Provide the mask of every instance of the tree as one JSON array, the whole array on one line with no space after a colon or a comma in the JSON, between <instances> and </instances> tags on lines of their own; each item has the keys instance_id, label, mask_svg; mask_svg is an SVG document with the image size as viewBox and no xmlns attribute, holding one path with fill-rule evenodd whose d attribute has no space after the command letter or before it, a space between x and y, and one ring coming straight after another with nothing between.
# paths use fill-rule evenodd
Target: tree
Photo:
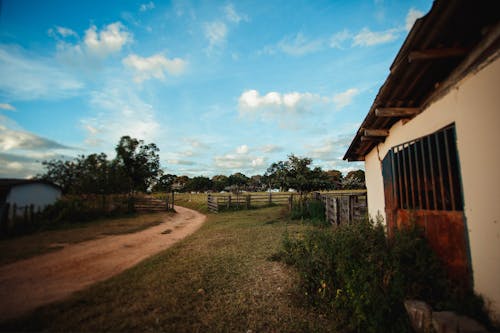
<instances>
[{"instance_id":1,"label":"tree","mask_svg":"<svg viewBox=\"0 0 500 333\"><path fill-rule=\"evenodd\" d=\"M159 150L154 143L146 144L141 140L138 140L129 136L123 136L119 142L115 149L117 154L115 159L118 165L125 170L126 180L130 192L137 191L147 191L161 174L160 163L158 154Z\"/></svg>"},{"instance_id":2,"label":"tree","mask_svg":"<svg viewBox=\"0 0 500 333\"><path fill-rule=\"evenodd\" d=\"M280 189L282 192L284 188L288 186L287 178L288 170L288 161L279 161L271 164L268 168L264 176L267 182L269 188L276 187Z\"/></svg>"},{"instance_id":3,"label":"tree","mask_svg":"<svg viewBox=\"0 0 500 333\"><path fill-rule=\"evenodd\" d=\"M247 186L249 181L249 178L245 175L239 172L229 176L228 179L229 185L233 190L238 191Z\"/></svg>"},{"instance_id":4,"label":"tree","mask_svg":"<svg viewBox=\"0 0 500 333\"><path fill-rule=\"evenodd\" d=\"M72 161L51 160L47 161L43 161L42 164L46 170L44 174L36 176L37 178L51 182L61 187L63 193L70 193L73 185L77 179L75 171L75 163Z\"/></svg>"},{"instance_id":5,"label":"tree","mask_svg":"<svg viewBox=\"0 0 500 333\"><path fill-rule=\"evenodd\" d=\"M185 187L186 191L193 191L200 192L198 191L204 192L210 190L212 187L212 182L209 178L201 176L200 176L192 178L188 181Z\"/></svg>"},{"instance_id":6,"label":"tree","mask_svg":"<svg viewBox=\"0 0 500 333\"><path fill-rule=\"evenodd\" d=\"M223 175L215 175L217 176L213 176L211 180L212 180L213 187L212 187L214 191L219 192L225 190L229 185L229 179L227 176Z\"/></svg>"},{"instance_id":7,"label":"tree","mask_svg":"<svg viewBox=\"0 0 500 333\"><path fill-rule=\"evenodd\" d=\"M146 145L141 141L125 136L121 139L116 149L117 154L114 160L110 161L104 153L79 156L71 161L52 160L41 162L46 170L44 174L38 176L38 178L50 181L60 186L64 193L85 194L96 194L119 193L148 190L157 182L160 175L158 149L153 143Z\"/></svg>"},{"instance_id":8,"label":"tree","mask_svg":"<svg viewBox=\"0 0 500 333\"><path fill-rule=\"evenodd\" d=\"M172 186L177 176L176 176L172 174L168 174L164 175L161 175L160 177L154 186L153 189L154 192L168 192L172 191Z\"/></svg>"},{"instance_id":9,"label":"tree","mask_svg":"<svg viewBox=\"0 0 500 333\"><path fill-rule=\"evenodd\" d=\"M344 189L362 189L366 188L365 183L365 173L364 171L359 169L359 170L352 171L348 172L348 173L342 182L342 185Z\"/></svg>"}]
</instances>

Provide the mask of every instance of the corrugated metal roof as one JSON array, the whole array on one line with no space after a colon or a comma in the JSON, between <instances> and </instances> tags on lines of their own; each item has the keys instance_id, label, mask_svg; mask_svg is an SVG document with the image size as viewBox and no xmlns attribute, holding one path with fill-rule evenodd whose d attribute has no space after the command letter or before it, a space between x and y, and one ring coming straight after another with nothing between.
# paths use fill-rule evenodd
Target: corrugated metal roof
<instances>
[{"instance_id":1,"label":"corrugated metal roof","mask_svg":"<svg viewBox=\"0 0 500 333\"><path fill-rule=\"evenodd\" d=\"M452 1L440 1L436 0L428 14L417 20L398 53L390 68L391 72L380 89L369 111L345 155L344 159L351 161L364 160L364 156L374 148L383 138L376 138L365 136L365 129L388 130L395 123L402 117L380 117L375 114L375 109L394 107L423 109L435 98L449 88L448 82L452 80L457 81L492 55L497 57L500 43L500 13L497 8L498 2L485 0L477 1L456 0ZM483 45L486 39L488 44Z\"/></svg>"}]
</instances>

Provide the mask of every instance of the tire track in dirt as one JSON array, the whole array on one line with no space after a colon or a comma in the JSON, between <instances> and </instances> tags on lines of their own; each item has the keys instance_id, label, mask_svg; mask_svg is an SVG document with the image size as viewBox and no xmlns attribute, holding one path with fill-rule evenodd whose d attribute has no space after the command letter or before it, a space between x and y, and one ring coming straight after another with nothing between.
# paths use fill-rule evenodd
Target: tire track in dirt
<instances>
[{"instance_id":1,"label":"tire track in dirt","mask_svg":"<svg viewBox=\"0 0 500 333\"><path fill-rule=\"evenodd\" d=\"M61 250L19 261L0 267L0 321L17 317L43 305L64 299L76 291L83 289L97 282L105 280L135 265L141 261L165 249L194 232L205 222L206 216L193 210L182 207L176 205L177 214L165 218L165 222L137 233L123 235L109 236L89 241L67 245ZM167 229L172 231L164 233Z\"/></svg>"}]
</instances>

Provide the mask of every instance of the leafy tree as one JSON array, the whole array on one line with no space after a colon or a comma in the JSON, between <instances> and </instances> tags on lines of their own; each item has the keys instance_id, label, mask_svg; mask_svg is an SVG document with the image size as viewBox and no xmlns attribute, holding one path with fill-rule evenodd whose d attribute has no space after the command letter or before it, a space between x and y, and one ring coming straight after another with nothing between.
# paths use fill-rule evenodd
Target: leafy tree
<instances>
[{"instance_id":1,"label":"leafy tree","mask_svg":"<svg viewBox=\"0 0 500 333\"><path fill-rule=\"evenodd\" d=\"M172 174L167 174L165 175L161 175L160 177L153 188L154 193L155 192L169 192L172 190L172 186L177 176L176 176Z\"/></svg>"},{"instance_id":2,"label":"leafy tree","mask_svg":"<svg viewBox=\"0 0 500 333\"><path fill-rule=\"evenodd\" d=\"M77 180L77 176L75 172L75 163L72 161L50 160L48 161L43 161L42 164L46 170L44 174L37 176L37 178L51 182L61 187L63 193L69 193L73 185Z\"/></svg>"},{"instance_id":3,"label":"leafy tree","mask_svg":"<svg viewBox=\"0 0 500 333\"><path fill-rule=\"evenodd\" d=\"M229 184L233 189L234 190L238 191L244 188L248 185L249 179L247 176L239 172L229 176L228 179Z\"/></svg>"},{"instance_id":4,"label":"leafy tree","mask_svg":"<svg viewBox=\"0 0 500 333\"><path fill-rule=\"evenodd\" d=\"M342 187L345 189L361 189L366 188L365 183L365 172L362 170L356 170L354 171L350 171L343 180L342 183Z\"/></svg>"},{"instance_id":5,"label":"leafy tree","mask_svg":"<svg viewBox=\"0 0 500 333\"><path fill-rule=\"evenodd\" d=\"M190 179L188 176L184 175L182 176L180 176L176 177L172 185L173 190L184 191L186 190L186 185L189 181Z\"/></svg>"},{"instance_id":6,"label":"leafy tree","mask_svg":"<svg viewBox=\"0 0 500 333\"><path fill-rule=\"evenodd\" d=\"M267 170L265 174L265 178L269 187L279 188L282 192L288 185L287 179L288 173L288 161L279 161L272 164Z\"/></svg>"},{"instance_id":7,"label":"leafy tree","mask_svg":"<svg viewBox=\"0 0 500 333\"><path fill-rule=\"evenodd\" d=\"M343 178L341 171L337 170L327 170L329 171L325 171L327 177L330 184L329 188L327 189L337 189L341 188L341 186Z\"/></svg>"},{"instance_id":8,"label":"leafy tree","mask_svg":"<svg viewBox=\"0 0 500 333\"><path fill-rule=\"evenodd\" d=\"M210 190L212 187L212 182L209 178L201 176L200 176L192 178L188 181L185 187L186 191L202 191L202 192Z\"/></svg>"},{"instance_id":9,"label":"leafy tree","mask_svg":"<svg viewBox=\"0 0 500 333\"><path fill-rule=\"evenodd\" d=\"M229 185L229 179L227 176L223 175L217 175L212 177L213 190L219 192L225 190Z\"/></svg>"},{"instance_id":10,"label":"leafy tree","mask_svg":"<svg viewBox=\"0 0 500 333\"><path fill-rule=\"evenodd\" d=\"M122 193L136 191L145 191L158 181L160 175L158 149L153 143L147 145L138 140L124 135L116 148L117 156L111 162L104 153L79 156L71 161L52 160L41 162L46 170L44 174L38 176L38 178L50 181L60 186L64 193L91 194Z\"/></svg>"},{"instance_id":11,"label":"leafy tree","mask_svg":"<svg viewBox=\"0 0 500 333\"><path fill-rule=\"evenodd\" d=\"M124 169L127 183L130 192L137 191L147 191L161 174L160 163L158 154L159 150L154 143L146 144L141 140L138 140L129 136L123 136L116 147L116 161L119 166Z\"/></svg>"},{"instance_id":12,"label":"leafy tree","mask_svg":"<svg viewBox=\"0 0 500 333\"><path fill-rule=\"evenodd\" d=\"M263 183L263 178L265 178L261 175L253 175L255 176L251 176L249 182L249 190L254 191L261 191L265 185L265 183Z\"/></svg>"}]
</instances>

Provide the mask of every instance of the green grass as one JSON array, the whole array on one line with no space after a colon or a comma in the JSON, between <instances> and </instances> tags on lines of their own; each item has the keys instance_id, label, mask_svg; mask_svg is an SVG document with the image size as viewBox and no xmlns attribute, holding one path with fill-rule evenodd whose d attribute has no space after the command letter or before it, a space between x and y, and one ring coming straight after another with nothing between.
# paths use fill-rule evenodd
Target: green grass
<instances>
[{"instance_id":1,"label":"green grass","mask_svg":"<svg viewBox=\"0 0 500 333\"><path fill-rule=\"evenodd\" d=\"M282 263L269 259L279 252L284 231L301 232L311 227L295 224L288 224L281 207L272 207L263 209L211 214L200 230L167 250L115 277L76 294L66 301L41 308L29 315L0 325L1 329L7 331L31 330L62 331L108 331L223 332L272 331L280 332L321 331L331 331L336 324L332 319L304 306L302 298L298 293L298 277L295 271Z\"/></svg>"},{"instance_id":2,"label":"green grass","mask_svg":"<svg viewBox=\"0 0 500 333\"><path fill-rule=\"evenodd\" d=\"M171 213L156 213L152 214L137 215L128 217L105 219L79 223L69 223L56 226L59 230L47 230L24 236L0 240L0 265L6 264L63 248L65 244L77 243L108 235L117 235L137 232L150 227L160 224L166 216L173 214Z\"/></svg>"}]
</instances>

